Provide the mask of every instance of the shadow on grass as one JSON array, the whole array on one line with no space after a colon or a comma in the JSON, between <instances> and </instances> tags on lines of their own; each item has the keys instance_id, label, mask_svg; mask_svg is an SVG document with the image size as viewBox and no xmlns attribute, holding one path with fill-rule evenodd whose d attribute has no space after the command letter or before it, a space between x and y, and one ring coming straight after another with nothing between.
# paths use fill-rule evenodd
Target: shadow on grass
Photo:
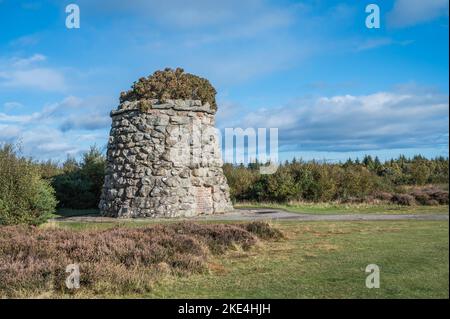
<instances>
[{"instance_id":1,"label":"shadow on grass","mask_svg":"<svg viewBox=\"0 0 450 319\"><path fill-rule=\"evenodd\" d=\"M59 208L55 214L56 219L57 218L68 217L75 217L88 216L92 217L101 216L99 210L97 209L65 209L61 208L60 210Z\"/></svg>"}]
</instances>

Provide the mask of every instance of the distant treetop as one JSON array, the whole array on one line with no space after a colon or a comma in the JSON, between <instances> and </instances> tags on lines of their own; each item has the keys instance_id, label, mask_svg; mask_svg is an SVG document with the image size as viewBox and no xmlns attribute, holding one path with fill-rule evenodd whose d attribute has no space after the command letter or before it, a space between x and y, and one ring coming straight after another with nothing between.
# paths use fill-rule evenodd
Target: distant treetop
<instances>
[{"instance_id":1,"label":"distant treetop","mask_svg":"<svg viewBox=\"0 0 450 319\"><path fill-rule=\"evenodd\" d=\"M207 79L202 78L192 74L187 73L181 68L173 69L167 68L162 71L160 69L147 78L143 77L133 84L130 90L126 92L122 92L120 96L120 102L130 101L134 101L142 99L157 99L163 102L169 99L181 99L200 100L204 103L209 102L212 110L217 110L217 106L215 98L216 91Z\"/></svg>"}]
</instances>

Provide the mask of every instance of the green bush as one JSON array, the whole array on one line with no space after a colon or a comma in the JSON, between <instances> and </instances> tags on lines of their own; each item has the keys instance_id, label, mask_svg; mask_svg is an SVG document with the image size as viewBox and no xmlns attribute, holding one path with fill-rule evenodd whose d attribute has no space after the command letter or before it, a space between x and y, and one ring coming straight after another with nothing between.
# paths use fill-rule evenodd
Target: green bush
<instances>
[{"instance_id":1,"label":"green bush","mask_svg":"<svg viewBox=\"0 0 450 319\"><path fill-rule=\"evenodd\" d=\"M378 176L370 172L366 167L362 166L356 166L358 167L345 168L344 172L338 185L338 198L346 200L351 197L362 198L368 195L374 194L376 190L380 190L376 188Z\"/></svg>"},{"instance_id":2,"label":"green bush","mask_svg":"<svg viewBox=\"0 0 450 319\"><path fill-rule=\"evenodd\" d=\"M267 182L267 196L275 201L283 202L288 201L294 199L298 195L297 186L293 177L287 167L279 167L275 174L268 175Z\"/></svg>"},{"instance_id":3,"label":"green bush","mask_svg":"<svg viewBox=\"0 0 450 319\"><path fill-rule=\"evenodd\" d=\"M77 163L74 159L69 158L63 165L63 173L52 178L52 184L56 192L56 196L59 202L59 207L63 208L82 209L97 208L99 201L104 180L105 170L105 158L98 148L94 146L84 154L81 163Z\"/></svg>"},{"instance_id":4,"label":"green bush","mask_svg":"<svg viewBox=\"0 0 450 319\"><path fill-rule=\"evenodd\" d=\"M252 189L257 181L258 179L257 173L253 170L242 166L235 167L230 164L224 164L223 169L224 173L227 178L228 185L230 186L230 196L233 201L238 200L244 200L253 198L252 193Z\"/></svg>"},{"instance_id":5,"label":"green bush","mask_svg":"<svg viewBox=\"0 0 450 319\"><path fill-rule=\"evenodd\" d=\"M0 148L0 225L27 224L36 225L46 221L50 214L54 213L57 202L54 195L54 191L48 182L42 178L42 173L38 165L27 159L17 156L15 148L11 145L6 145Z\"/></svg>"}]
</instances>

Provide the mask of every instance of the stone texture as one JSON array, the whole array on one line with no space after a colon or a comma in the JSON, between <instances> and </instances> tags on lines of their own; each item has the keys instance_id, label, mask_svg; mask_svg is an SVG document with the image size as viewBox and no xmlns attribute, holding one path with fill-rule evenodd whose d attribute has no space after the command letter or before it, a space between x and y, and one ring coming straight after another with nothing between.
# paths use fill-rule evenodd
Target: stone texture
<instances>
[{"instance_id":1,"label":"stone texture","mask_svg":"<svg viewBox=\"0 0 450 319\"><path fill-rule=\"evenodd\" d=\"M126 101L119 105L118 109L111 112L112 123L108 145L106 176L99 207L103 216L122 217L184 217L227 212L233 210L229 196L229 188L223 174L220 150L214 128L215 120L215 112L208 103L203 104L197 100L168 100L160 104L158 100L140 100L138 101ZM150 106L145 111L139 106L143 104Z\"/></svg>"}]
</instances>

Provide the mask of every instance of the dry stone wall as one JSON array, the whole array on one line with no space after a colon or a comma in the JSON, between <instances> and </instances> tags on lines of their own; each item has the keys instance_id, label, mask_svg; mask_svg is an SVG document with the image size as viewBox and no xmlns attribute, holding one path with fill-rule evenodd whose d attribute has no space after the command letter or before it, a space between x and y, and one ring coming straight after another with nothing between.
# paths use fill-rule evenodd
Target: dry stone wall
<instances>
[{"instance_id":1,"label":"dry stone wall","mask_svg":"<svg viewBox=\"0 0 450 319\"><path fill-rule=\"evenodd\" d=\"M167 100L163 102L156 100L142 100L126 101L120 104L118 109L111 112L112 124L108 145L106 177L99 207L103 215L118 217L182 217L226 212L232 210L227 182L223 174L219 143L215 128L215 110L210 107L209 103L202 104L200 100Z\"/></svg>"}]
</instances>

